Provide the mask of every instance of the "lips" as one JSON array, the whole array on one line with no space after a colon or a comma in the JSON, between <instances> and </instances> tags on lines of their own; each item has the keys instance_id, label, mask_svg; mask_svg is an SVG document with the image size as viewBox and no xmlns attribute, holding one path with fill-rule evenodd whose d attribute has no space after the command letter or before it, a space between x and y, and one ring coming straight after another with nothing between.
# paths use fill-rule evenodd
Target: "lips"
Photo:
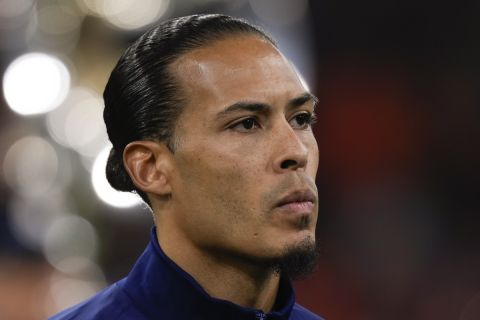
<instances>
[{"instance_id":1,"label":"lips","mask_svg":"<svg viewBox=\"0 0 480 320\"><path fill-rule=\"evenodd\" d=\"M311 190L307 189L305 190L298 190L290 193L286 196L279 200L275 206L276 207L300 206L307 207L312 207L316 200L316 196Z\"/></svg>"}]
</instances>

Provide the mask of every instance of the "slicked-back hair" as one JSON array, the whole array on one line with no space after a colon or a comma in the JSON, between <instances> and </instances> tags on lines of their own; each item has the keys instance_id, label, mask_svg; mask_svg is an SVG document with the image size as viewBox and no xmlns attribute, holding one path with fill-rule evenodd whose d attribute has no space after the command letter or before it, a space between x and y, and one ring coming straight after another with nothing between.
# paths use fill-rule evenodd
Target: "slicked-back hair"
<instances>
[{"instance_id":1,"label":"slicked-back hair","mask_svg":"<svg viewBox=\"0 0 480 320\"><path fill-rule=\"evenodd\" d=\"M180 87L169 70L169 66L181 56L194 49L207 45L215 40L219 40L236 35L254 35L271 43L276 46L271 37L258 27L251 24L244 20L220 14L209 14L180 17L163 22L147 32L127 48L112 71L104 92L104 118L109 138L113 146L110 152L106 168L106 176L112 187L120 191L133 191L138 193L146 203L150 205L147 195L134 185L123 164L123 153L127 144L133 141L146 140L157 141L163 143L174 153L175 147L174 128L185 104Z\"/></svg>"}]
</instances>

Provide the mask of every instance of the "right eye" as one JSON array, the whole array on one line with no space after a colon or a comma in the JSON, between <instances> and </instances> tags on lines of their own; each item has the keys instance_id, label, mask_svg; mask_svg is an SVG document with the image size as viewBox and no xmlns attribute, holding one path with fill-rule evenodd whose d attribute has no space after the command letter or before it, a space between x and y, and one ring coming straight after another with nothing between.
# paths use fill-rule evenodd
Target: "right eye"
<instances>
[{"instance_id":1,"label":"right eye","mask_svg":"<svg viewBox=\"0 0 480 320\"><path fill-rule=\"evenodd\" d=\"M234 123L230 126L229 125L229 129L235 130L241 132L250 132L256 129L260 128L260 126L257 120L253 117L248 117Z\"/></svg>"}]
</instances>

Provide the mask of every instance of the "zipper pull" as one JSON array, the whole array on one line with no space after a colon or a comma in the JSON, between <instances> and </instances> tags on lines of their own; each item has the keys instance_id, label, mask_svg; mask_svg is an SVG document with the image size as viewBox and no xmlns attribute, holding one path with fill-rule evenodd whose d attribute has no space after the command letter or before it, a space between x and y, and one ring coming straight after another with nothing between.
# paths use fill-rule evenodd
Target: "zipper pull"
<instances>
[{"instance_id":1,"label":"zipper pull","mask_svg":"<svg viewBox=\"0 0 480 320\"><path fill-rule=\"evenodd\" d=\"M267 318L266 314L260 311L259 311L257 312L256 313L256 320L266 320Z\"/></svg>"}]
</instances>

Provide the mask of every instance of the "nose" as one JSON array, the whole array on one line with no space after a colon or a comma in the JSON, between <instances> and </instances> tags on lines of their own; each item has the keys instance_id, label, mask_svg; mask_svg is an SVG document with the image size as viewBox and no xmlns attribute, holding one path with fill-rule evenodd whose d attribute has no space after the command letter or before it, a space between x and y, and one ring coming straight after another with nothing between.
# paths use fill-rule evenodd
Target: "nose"
<instances>
[{"instance_id":1,"label":"nose","mask_svg":"<svg viewBox=\"0 0 480 320\"><path fill-rule=\"evenodd\" d=\"M274 171L278 173L283 173L289 171L303 169L305 168L308 162L309 149L305 143L301 138L301 133L296 132L288 123L281 131L281 133L277 132L275 142L276 149L273 162Z\"/></svg>"}]
</instances>

